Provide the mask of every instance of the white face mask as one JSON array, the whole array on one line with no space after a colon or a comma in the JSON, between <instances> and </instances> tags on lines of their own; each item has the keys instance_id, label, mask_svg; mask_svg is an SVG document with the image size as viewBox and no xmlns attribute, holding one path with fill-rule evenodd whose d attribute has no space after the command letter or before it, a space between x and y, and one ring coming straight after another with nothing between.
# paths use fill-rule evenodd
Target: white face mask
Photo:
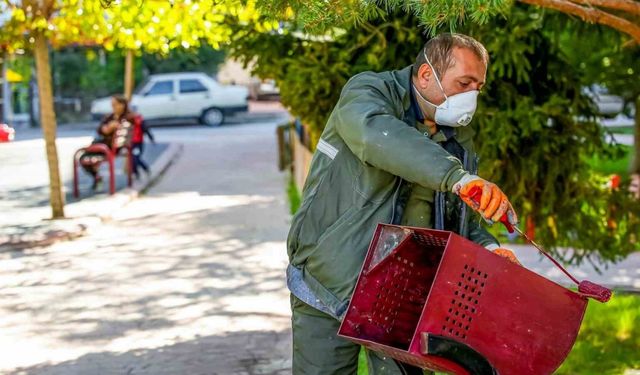
<instances>
[{"instance_id":1,"label":"white face mask","mask_svg":"<svg viewBox=\"0 0 640 375\"><path fill-rule=\"evenodd\" d=\"M439 105L435 105L422 96L422 94L414 87L415 91L423 101L436 108L434 121L440 125L455 127L465 126L470 123L477 107L477 96L480 94L478 90L469 91L447 97L435 70L428 59L424 50L423 51L424 57L431 68L437 83L440 89L445 97L445 101Z\"/></svg>"}]
</instances>

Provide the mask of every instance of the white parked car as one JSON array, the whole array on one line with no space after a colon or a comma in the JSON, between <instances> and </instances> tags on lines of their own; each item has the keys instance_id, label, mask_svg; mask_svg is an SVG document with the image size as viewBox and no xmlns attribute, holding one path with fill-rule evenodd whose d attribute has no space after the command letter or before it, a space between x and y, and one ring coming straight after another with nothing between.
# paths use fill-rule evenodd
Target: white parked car
<instances>
[{"instance_id":1,"label":"white parked car","mask_svg":"<svg viewBox=\"0 0 640 375\"><path fill-rule=\"evenodd\" d=\"M248 108L248 88L241 86L223 85L204 73L173 73L165 74L151 75L136 91L132 97L131 104L132 108L147 120L190 119L196 119L205 125L217 126L223 123L225 117L240 112L246 112ZM99 119L111 112L111 98L107 97L94 100L91 106L91 114L94 119Z\"/></svg>"},{"instance_id":2,"label":"white parked car","mask_svg":"<svg viewBox=\"0 0 640 375\"><path fill-rule=\"evenodd\" d=\"M275 80L271 79L261 80L255 79L249 84L250 92L250 97L254 100L273 100L278 98L280 93L279 89L276 84Z\"/></svg>"},{"instance_id":3,"label":"white parked car","mask_svg":"<svg viewBox=\"0 0 640 375\"><path fill-rule=\"evenodd\" d=\"M592 99L601 115L612 117L617 115L624 110L624 100L618 96L610 94L606 88L600 85L595 84L588 87L583 88L583 93L590 97Z\"/></svg>"}]
</instances>

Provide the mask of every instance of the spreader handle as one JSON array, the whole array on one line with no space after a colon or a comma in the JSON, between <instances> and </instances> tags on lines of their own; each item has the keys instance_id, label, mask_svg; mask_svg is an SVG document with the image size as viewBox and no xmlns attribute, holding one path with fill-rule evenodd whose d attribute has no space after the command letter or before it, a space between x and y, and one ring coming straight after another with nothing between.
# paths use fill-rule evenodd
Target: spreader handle
<instances>
[{"instance_id":1,"label":"spreader handle","mask_svg":"<svg viewBox=\"0 0 640 375\"><path fill-rule=\"evenodd\" d=\"M424 332L421 335L421 354L441 357L455 363L463 368L471 375L497 375L497 372L485 357L469 346L464 343L450 338Z\"/></svg>"},{"instance_id":2,"label":"spreader handle","mask_svg":"<svg viewBox=\"0 0 640 375\"><path fill-rule=\"evenodd\" d=\"M605 287L586 280L579 281L572 275L556 260L548 253L541 248L538 244L527 236L527 234L522 231L516 226L512 225L508 218L507 212L500 217L500 221L507 229L510 234L516 231L522 236L542 254L547 257L550 261L566 275L578 286L578 293L585 298L591 298L603 303L609 301L612 295L612 291ZM482 190L478 187L473 187L470 191L469 196L475 203L480 204L482 194Z\"/></svg>"}]
</instances>

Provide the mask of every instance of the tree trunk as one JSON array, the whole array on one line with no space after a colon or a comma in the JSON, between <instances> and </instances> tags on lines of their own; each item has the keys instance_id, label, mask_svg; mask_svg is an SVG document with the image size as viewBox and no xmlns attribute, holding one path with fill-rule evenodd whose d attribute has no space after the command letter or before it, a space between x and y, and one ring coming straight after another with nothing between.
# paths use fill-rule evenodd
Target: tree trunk
<instances>
[{"instance_id":1,"label":"tree trunk","mask_svg":"<svg viewBox=\"0 0 640 375\"><path fill-rule=\"evenodd\" d=\"M632 156L631 169L631 174L640 174L640 96L636 97L635 110L635 114L634 147L634 151Z\"/></svg>"},{"instance_id":2,"label":"tree trunk","mask_svg":"<svg viewBox=\"0 0 640 375\"><path fill-rule=\"evenodd\" d=\"M13 119L12 112L12 94L10 84L8 77L9 54L5 53L3 57L2 70L2 80L3 78L2 87L2 122L12 126Z\"/></svg>"},{"instance_id":3,"label":"tree trunk","mask_svg":"<svg viewBox=\"0 0 640 375\"><path fill-rule=\"evenodd\" d=\"M56 219L64 217L64 203L61 186L59 170L58 157L56 145L56 127L57 127L53 103L53 97L51 83L51 75L47 42L46 38L42 32L38 32L34 34L35 41L34 56L35 54L37 80L39 91L39 102L41 121L40 120L44 135L46 147L46 152L49 170L50 190L50 202L52 210L52 218Z\"/></svg>"},{"instance_id":4,"label":"tree trunk","mask_svg":"<svg viewBox=\"0 0 640 375\"><path fill-rule=\"evenodd\" d=\"M130 101L132 96L133 86L133 82L134 60L133 51L129 49L126 53L125 62L125 68L124 91L124 95L126 99Z\"/></svg>"}]
</instances>

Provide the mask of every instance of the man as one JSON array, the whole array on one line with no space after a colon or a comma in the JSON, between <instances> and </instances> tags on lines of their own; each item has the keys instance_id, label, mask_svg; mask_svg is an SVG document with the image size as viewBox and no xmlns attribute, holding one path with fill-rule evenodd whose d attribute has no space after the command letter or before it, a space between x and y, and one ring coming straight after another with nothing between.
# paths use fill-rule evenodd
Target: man
<instances>
[{"instance_id":1,"label":"man","mask_svg":"<svg viewBox=\"0 0 640 375\"><path fill-rule=\"evenodd\" d=\"M512 252L499 248L498 241L482 228L477 219L473 220L467 211L467 204L488 220L498 221L505 213L514 225L517 219L508 199L497 186L476 176L476 159L472 142L474 131L468 125L475 111L477 94L485 83L488 55L484 47L474 39L460 34L442 34L427 42L413 65L400 70L379 73L363 72L348 81L319 141L304 188L302 205L294 217L288 238L289 266L287 270L288 286L292 293L293 374L355 374L360 347L336 335L353 290L375 227L379 222L435 228L454 231L485 247L517 262ZM416 369L372 352L367 352L370 374L393 374L422 373ZM468 194L472 187L480 187L483 192L479 206L470 200Z\"/></svg>"}]
</instances>

